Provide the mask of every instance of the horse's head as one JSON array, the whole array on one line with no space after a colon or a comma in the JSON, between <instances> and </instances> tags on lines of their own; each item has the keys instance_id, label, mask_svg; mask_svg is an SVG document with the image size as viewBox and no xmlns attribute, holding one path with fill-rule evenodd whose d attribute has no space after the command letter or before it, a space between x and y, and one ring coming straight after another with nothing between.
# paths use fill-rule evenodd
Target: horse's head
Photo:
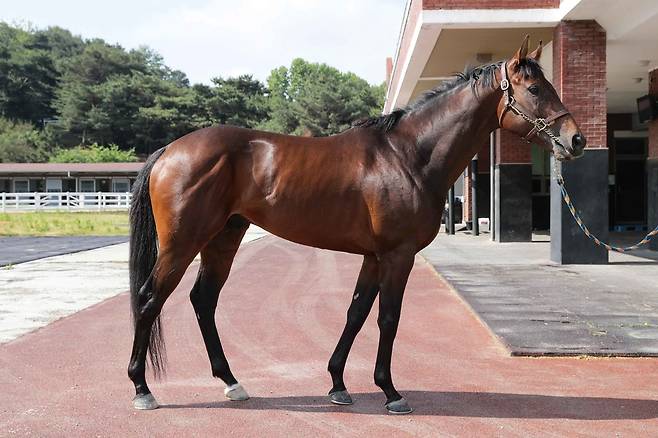
<instances>
[{"instance_id":1,"label":"horse's head","mask_svg":"<svg viewBox=\"0 0 658 438\"><path fill-rule=\"evenodd\" d=\"M552 151L558 160L567 160L579 157L583 154L586 140L575 121L564 106L550 82L546 79L538 63L542 52L542 41L534 52L528 54L528 36L526 36L520 48L514 56L502 64L500 86L504 93L497 109L500 127L520 135L529 141L536 137L541 138L540 144Z\"/></svg>"}]
</instances>

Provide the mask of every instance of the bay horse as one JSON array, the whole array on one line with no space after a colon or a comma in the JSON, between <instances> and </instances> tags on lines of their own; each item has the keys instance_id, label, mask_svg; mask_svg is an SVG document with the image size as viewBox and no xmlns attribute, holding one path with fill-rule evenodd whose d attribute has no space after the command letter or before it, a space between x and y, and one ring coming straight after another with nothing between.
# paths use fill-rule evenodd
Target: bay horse
<instances>
[{"instance_id":1,"label":"bay horse","mask_svg":"<svg viewBox=\"0 0 658 438\"><path fill-rule=\"evenodd\" d=\"M491 132L499 127L530 139L536 136L560 161L581 156L586 142L572 116L568 113L538 64L543 44L529 55L527 35L516 54L506 61L477 67L434 89L409 106L379 117L363 120L339 134L322 138L298 137L220 125L192 132L150 155L135 183L130 218L130 286L134 327L134 339L128 372L137 392L132 404L139 410L159 407L146 383L145 374L147 352L156 376L164 369L163 344L159 318L162 307L197 254L201 254L200 269L190 297L211 364L212 375L226 382L225 396L232 401L250 397L231 371L221 345L214 318L217 301L243 236L251 222L280 237L303 245L363 255L363 262L347 314L347 322L327 366L333 383L329 396L331 402L343 405L353 403L342 378L349 350L379 294L378 324L380 335L373 380L386 396L385 408L392 414L411 413L411 407L394 387L391 375L391 359L405 287L417 252L429 244L439 232L446 193L475 154L487 141Z\"/></svg>"}]
</instances>

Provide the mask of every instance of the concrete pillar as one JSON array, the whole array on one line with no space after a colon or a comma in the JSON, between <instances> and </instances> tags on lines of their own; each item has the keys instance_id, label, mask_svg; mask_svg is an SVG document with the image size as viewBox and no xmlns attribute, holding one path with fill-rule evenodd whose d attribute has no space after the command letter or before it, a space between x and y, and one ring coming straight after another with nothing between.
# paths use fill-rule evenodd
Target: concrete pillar
<instances>
[{"instance_id":1,"label":"concrete pillar","mask_svg":"<svg viewBox=\"0 0 658 438\"><path fill-rule=\"evenodd\" d=\"M495 157L496 161L494 178L495 238L496 242L517 242L532 241L532 179L531 146L515 134L502 130L496 130L496 148Z\"/></svg>"},{"instance_id":2,"label":"concrete pillar","mask_svg":"<svg viewBox=\"0 0 658 438\"><path fill-rule=\"evenodd\" d=\"M553 51L553 83L561 99L576 120L587 139L587 147L584 156L578 160L558 164L565 179L566 185L574 204L590 230L601 239L607 241L609 236L608 225L608 151L606 141L606 115L607 111L606 88L606 32L595 20L562 21L554 30ZM563 201L554 177L551 183L551 260L563 264L604 264L608 262L608 252L595 244L586 237L575 222Z\"/></svg>"},{"instance_id":3,"label":"concrete pillar","mask_svg":"<svg viewBox=\"0 0 658 438\"><path fill-rule=\"evenodd\" d=\"M647 192L648 210L647 221L648 227L652 228L658 225L658 118L649 122L649 139L647 165ZM658 68L649 73L649 94L658 100ZM649 246L653 251L658 251L658 238L654 237Z\"/></svg>"}]
</instances>

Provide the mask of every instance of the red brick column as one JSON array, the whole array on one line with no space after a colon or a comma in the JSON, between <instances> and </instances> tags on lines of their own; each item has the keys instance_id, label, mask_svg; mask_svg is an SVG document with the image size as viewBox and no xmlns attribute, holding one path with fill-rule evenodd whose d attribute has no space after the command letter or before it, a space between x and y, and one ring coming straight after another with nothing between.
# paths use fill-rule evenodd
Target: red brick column
<instances>
[{"instance_id":1,"label":"red brick column","mask_svg":"<svg viewBox=\"0 0 658 438\"><path fill-rule=\"evenodd\" d=\"M516 134L501 129L499 139L501 140L496 143L496 164L527 164L531 163L531 146Z\"/></svg>"},{"instance_id":2,"label":"red brick column","mask_svg":"<svg viewBox=\"0 0 658 438\"><path fill-rule=\"evenodd\" d=\"M602 240L607 241L609 236L608 225L608 160L606 115L607 111L606 88L606 32L596 21L590 20L562 21L554 30L553 49L553 83L562 101L575 119L587 140L585 156L577 160L559 164L571 198L589 229ZM580 230L562 200L559 188L553 179L551 186L551 260L564 264L603 264L608 262L608 252L591 242Z\"/></svg>"},{"instance_id":3,"label":"red brick column","mask_svg":"<svg viewBox=\"0 0 658 438\"><path fill-rule=\"evenodd\" d=\"M471 193L472 187L470 175L470 169L468 166L465 170L464 179L463 197L462 212L463 221L467 222L472 220L472 216Z\"/></svg>"},{"instance_id":4,"label":"red brick column","mask_svg":"<svg viewBox=\"0 0 658 438\"><path fill-rule=\"evenodd\" d=\"M606 32L595 20L583 20L581 21L563 21L555 28L554 35L553 60L553 83L558 94L577 122L581 130L587 139L587 148L606 148L606 118L607 110L606 87Z\"/></svg>"},{"instance_id":5,"label":"red brick column","mask_svg":"<svg viewBox=\"0 0 658 438\"><path fill-rule=\"evenodd\" d=\"M658 225L658 118L649 122L649 139L647 165L647 185L648 213L647 218L648 226L652 228ZM658 68L649 73L649 94L656 99L658 99ZM658 251L658 239L654 238L650 244L650 248L655 251Z\"/></svg>"}]
</instances>

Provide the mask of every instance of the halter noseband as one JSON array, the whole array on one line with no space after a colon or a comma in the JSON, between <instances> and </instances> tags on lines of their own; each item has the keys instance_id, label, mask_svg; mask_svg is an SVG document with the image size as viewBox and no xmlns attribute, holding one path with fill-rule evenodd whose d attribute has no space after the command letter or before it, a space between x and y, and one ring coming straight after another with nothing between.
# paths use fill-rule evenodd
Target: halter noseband
<instances>
[{"instance_id":1,"label":"halter noseband","mask_svg":"<svg viewBox=\"0 0 658 438\"><path fill-rule=\"evenodd\" d=\"M552 131L548 129L557 119L570 114L566 109L558 112L547 118L537 118L533 119L518 106L520 106L511 94L512 89L507 76L506 60L501 67L501 76L500 87L503 92L504 98L505 106L499 117L499 124L502 128L502 121L507 111L509 110L523 118L527 122L532 125L531 129L523 138L527 143L541 132L545 132L547 136L561 146L564 147L557 136Z\"/></svg>"}]
</instances>

